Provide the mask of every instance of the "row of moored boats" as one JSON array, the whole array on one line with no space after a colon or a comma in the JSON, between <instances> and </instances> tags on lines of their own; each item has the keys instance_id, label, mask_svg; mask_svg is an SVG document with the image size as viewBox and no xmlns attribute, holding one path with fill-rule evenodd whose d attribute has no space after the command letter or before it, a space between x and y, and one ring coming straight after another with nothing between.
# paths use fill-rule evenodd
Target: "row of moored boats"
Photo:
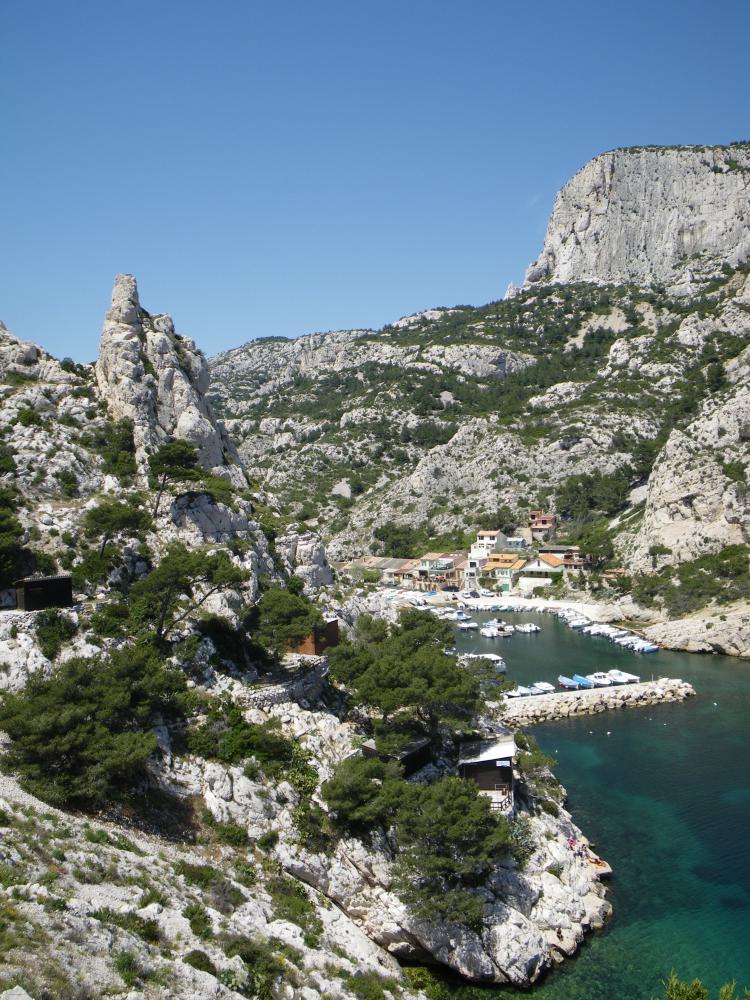
<instances>
[{"instance_id":1,"label":"row of moored boats","mask_svg":"<svg viewBox=\"0 0 750 1000\"><path fill-rule=\"evenodd\" d=\"M596 623L572 609L562 609L557 612L557 616L564 621L572 629L578 630L582 634L607 638L615 644L639 653L650 653L658 651L659 646L628 631L605 623Z\"/></svg>"},{"instance_id":2,"label":"row of moored boats","mask_svg":"<svg viewBox=\"0 0 750 1000\"><path fill-rule=\"evenodd\" d=\"M623 684L638 683L641 677L616 669L607 672L599 671L585 676L576 674L571 677L560 675L558 679L559 687L565 690L592 689L598 687L604 687ZM510 698L552 693L556 688L547 682L539 682L528 687L519 686L512 691L506 693Z\"/></svg>"}]
</instances>

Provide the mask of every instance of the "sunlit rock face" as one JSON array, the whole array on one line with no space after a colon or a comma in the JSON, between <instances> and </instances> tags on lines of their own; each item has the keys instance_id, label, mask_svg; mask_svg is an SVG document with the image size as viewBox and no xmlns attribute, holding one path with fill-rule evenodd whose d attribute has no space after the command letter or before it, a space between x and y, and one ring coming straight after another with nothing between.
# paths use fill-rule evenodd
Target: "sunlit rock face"
<instances>
[{"instance_id":1,"label":"sunlit rock face","mask_svg":"<svg viewBox=\"0 0 750 1000\"><path fill-rule=\"evenodd\" d=\"M695 281L724 261L736 265L750 258L750 146L745 145L719 148L682 147L620 149L593 158L567 182L557 195L540 257L527 269L526 286L542 281L652 284L659 281L689 291Z\"/></svg>"}]
</instances>

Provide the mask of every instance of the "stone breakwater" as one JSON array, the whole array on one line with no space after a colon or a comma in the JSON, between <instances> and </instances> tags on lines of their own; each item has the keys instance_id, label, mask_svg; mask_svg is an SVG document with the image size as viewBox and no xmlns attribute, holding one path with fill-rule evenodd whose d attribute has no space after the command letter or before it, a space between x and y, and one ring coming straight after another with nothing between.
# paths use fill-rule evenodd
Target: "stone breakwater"
<instances>
[{"instance_id":1,"label":"stone breakwater","mask_svg":"<svg viewBox=\"0 0 750 1000\"><path fill-rule=\"evenodd\" d=\"M682 701L696 694L690 683L677 679L665 678L660 680L618 686L571 691L503 700L503 721L512 726L522 726L576 716L594 714L613 709L646 707L655 704Z\"/></svg>"}]
</instances>

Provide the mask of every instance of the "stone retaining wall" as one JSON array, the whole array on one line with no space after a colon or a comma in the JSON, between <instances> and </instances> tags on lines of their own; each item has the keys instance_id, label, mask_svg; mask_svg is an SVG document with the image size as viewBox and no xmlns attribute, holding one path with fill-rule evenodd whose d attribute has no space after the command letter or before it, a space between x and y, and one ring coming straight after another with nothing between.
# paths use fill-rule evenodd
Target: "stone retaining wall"
<instances>
[{"instance_id":1,"label":"stone retaining wall","mask_svg":"<svg viewBox=\"0 0 750 1000\"><path fill-rule=\"evenodd\" d=\"M503 721L512 726L521 726L574 716L596 714L607 710L634 707L646 707L653 704L682 701L696 694L691 685L679 679L665 678L649 682L573 691L503 700Z\"/></svg>"},{"instance_id":2,"label":"stone retaining wall","mask_svg":"<svg viewBox=\"0 0 750 1000\"><path fill-rule=\"evenodd\" d=\"M320 696L329 667L327 657L304 657L306 668L302 667L298 674L276 684L250 689L243 693L242 701L247 705L264 710L274 705L290 702L315 702Z\"/></svg>"}]
</instances>

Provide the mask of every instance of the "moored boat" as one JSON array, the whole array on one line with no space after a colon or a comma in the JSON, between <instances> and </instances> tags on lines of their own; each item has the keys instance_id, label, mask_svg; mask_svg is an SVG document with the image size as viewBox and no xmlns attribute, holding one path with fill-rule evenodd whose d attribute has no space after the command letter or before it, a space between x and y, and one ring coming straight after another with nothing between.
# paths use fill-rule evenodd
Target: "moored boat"
<instances>
[{"instance_id":1,"label":"moored boat","mask_svg":"<svg viewBox=\"0 0 750 1000\"><path fill-rule=\"evenodd\" d=\"M553 693L555 690L554 685L547 682L538 682L530 686L533 694L544 694Z\"/></svg>"},{"instance_id":2,"label":"moored boat","mask_svg":"<svg viewBox=\"0 0 750 1000\"><path fill-rule=\"evenodd\" d=\"M506 696L512 698L529 696L533 694L533 692L531 688L523 686L518 686L511 691L506 692Z\"/></svg>"},{"instance_id":3,"label":"moored boat","mask_svg":"<svg viewBox=\"0 0 750 1000\"><path fill-rule=\"evenodd\" d=\"M609 674L601 671L598 671L586 676L588 679L593 682L594 686L599 687L612 686L613 681Z\"/></svg>"},{"instance_id":4,"label":"moored boat","mask_svg":"<svg viewBox=\"0 0 750 1000\"><path fill-rule=\"evenodd\" d=\"M473 621L460 621L456 623L459 630L475 630L479 628L478 624Z\"/></svg>"},{"instance_id":5,"label":"moored boat","mask_svg":"<svg viewBox=\"0 0 750 1000\"><path fill-rule=\"evenodd\" d=\"M613 669L608 671L608 675L612 680L613 683L617 684L636 683L640 682L640 677L636 675L628 673L618 669Z\"/></svg>"},{"instance_id":6,"label":"moored boat","mask_svg":"<svg viewBox=\"0 0 750 1000\"><path fill-rule=\"evenodd\" d=\"M572 678L578 685L580 689L581 688L591 689L595 686L593 681L588 678L578 674L574 674Z\"/></svg>"},{"instance_id":7,"label":"moored boat","mask_svg":"<svg viewBox=\"0 0 750 1000\"><path fill-rule=\"evenodd\" d=\"M558 678L558 683L561 688L568 690L577 690L580 686L578 682L570 678L563 675L559 675Z\"/></svg>"}]
</instances>

